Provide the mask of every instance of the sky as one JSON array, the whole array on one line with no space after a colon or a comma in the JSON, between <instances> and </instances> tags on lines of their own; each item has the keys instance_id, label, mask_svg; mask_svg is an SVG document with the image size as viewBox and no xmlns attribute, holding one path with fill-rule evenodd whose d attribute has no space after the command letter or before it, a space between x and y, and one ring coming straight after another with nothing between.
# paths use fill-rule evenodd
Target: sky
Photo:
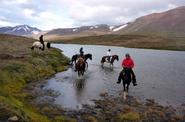
<instances>
[{"instance_id":1,"label":"sky","mask_svg":"<svg viewBox=\"0 0 185 122\"><path fill-rule=\"evenodd\" d=\"M185 6L185 0L0 0L0 27L7 26L13 26L25 24L44 30L48 30L56 28L67 28L91 25L105 24L112 25L118 25L133 21L137 18L145 15L153 13L157 13L172 9L181 6Z\"/></svg>"}]
</instances>

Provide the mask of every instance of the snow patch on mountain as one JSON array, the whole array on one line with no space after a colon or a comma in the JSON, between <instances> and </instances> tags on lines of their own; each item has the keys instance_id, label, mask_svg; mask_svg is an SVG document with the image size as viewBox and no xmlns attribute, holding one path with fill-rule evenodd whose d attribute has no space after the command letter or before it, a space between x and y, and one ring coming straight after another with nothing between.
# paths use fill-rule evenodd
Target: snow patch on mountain
<instances>
[{"instance_id":1,"label":"snow patch on mountain","mask_svg":"<svg viewBox=\"0 0 185 122\"><path fill-rule=\"evenodd\" d=\"M113 29L114 33L116 31L118 31L126 27L128 24L125 24L123 25Z\"/></svg>"},{"instance_id":2,"label":"snow patch on mountain","mask_svg":"<svg viewBox=\"0 0 185 122\"><path fill-rule=\"evenodd\" d=\"M115 26L110 26L109 29L112 30L113 30L114 27L115 29Z\"/></svg>"}]
</instances>

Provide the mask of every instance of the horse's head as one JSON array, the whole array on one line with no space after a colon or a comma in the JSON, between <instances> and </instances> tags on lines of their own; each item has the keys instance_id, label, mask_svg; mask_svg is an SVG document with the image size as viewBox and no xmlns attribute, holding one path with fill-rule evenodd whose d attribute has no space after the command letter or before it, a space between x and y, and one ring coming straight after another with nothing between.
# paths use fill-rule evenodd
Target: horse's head
<instances>
[{"instance_id":1,"label":"horse's head","mask_svg":"<svg viewBox=\"0 0 185 122\"><path fill-rule=\"evenodd\" d=\"M116 55L116 60L119 61L119 57L120 56Z\"/></svg>"},{"instance_id":2,"label":"horse's head","mask_svg":"<svg viewBox=\"0 0 185 122\"><path fill-rule=\"evenodd\" d=\"M92 54L86 54L85 57L86 59L90 58L88 59L92 60Z\"/></svg>"},{"instance_id":3,"label":"horse's head","mask_svg":"<svg viewBox=\"0 0 185 122\"><path fill-rule=\"evenodd\" d=\"M119 56L118 55L114 55L112 57L115 61L115 58L118 62L119 60Z\"/></svg>"}]
</instances>

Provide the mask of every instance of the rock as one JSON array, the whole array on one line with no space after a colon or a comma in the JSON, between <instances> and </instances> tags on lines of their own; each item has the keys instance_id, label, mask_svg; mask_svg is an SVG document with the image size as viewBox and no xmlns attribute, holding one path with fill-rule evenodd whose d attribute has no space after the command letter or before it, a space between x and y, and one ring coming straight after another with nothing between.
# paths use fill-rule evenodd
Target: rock
<instances>
[{"instance_id":1,"label":"rock","mask_svg":"<svg viewBox=\"0 0 185 122\"><path fill-rule=\"evenodd\" d=\"M107 97L108 96L108 92L101 92L100 95L102 97Z\"/></svg>"},{"instance_id":2,"label":"rock","mask_svg":"<svg viewBox=\"0 0 185 122\"><path fill-rule=\"evenodd\" d=\"M153 99L146 99L146 101L154 104L155 102L155 100Z\"/></svg>"},{"instance_id":3,"label":"rock","mask_svg":"<svg viewBox=\"0 0 185 122\"><path fill-rule=\"evenodd\" d=\"M146 99L146 106L153 106L155 103L156 102L152 99Z\"/></svg>"},{"instance_id":4,"label":"rock","mask_svg":"<svg viewBox=\"0 0 185 122\"><path fill-rule=\"evenodd\" d=\"M13 117L9 117L8 120L9 121L13 122L17 122L19 120L17 116L11 116Z\"/></svg>"}]
</instances>

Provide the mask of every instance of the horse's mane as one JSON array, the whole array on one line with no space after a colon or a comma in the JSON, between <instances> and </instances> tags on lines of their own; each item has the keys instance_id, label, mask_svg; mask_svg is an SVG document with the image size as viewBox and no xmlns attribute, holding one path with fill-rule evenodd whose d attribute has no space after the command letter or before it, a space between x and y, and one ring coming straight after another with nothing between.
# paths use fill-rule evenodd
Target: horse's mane
<instances>
[{"instance_id":1,"label":"horse's mane","mask_svg":"<svg viewBox=\"0 0 185 122\"><path fill-rule=\"evenodd\" d=\"M93 55L89 53L84 55L86 55L89 56L87 55L91 56Z\"/></svg>"}]
</instances>

